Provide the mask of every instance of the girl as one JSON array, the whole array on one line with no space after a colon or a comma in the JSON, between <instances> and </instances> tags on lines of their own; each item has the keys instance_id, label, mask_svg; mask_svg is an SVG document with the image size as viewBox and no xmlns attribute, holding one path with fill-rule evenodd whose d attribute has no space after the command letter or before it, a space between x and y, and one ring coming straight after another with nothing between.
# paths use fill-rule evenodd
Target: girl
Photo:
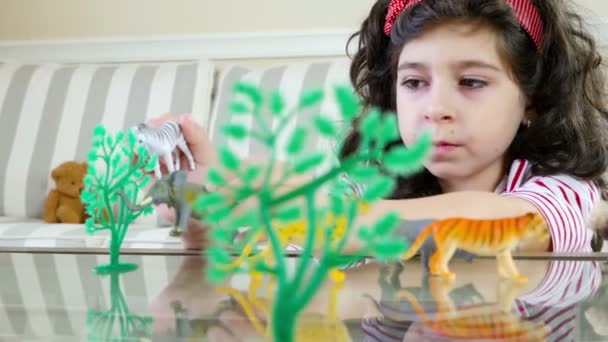
<instances>
[{"instance_id":1,"label":"girl","mask_svg":"<svg viewBox=\"0 0 608 342\"><path fill-rule=\"evenodd\" d=\"M594 39L582 26L582 18L571 9L572 2L559 0L377 0L358 32L359 46L351 67L351 80L366 106L397 112L402 143L411 144L421 130L430 129L434 135L433 154L420 174L402 179L386 205L400 209L405 218L413 218L414 213L421 217L441 218L450 216L487 217L515 216L528 211L540 211L548 223L552 238L546 246L535 246L536 249L564 252L590 251L592 236L586 227L589 211L605 193L603 175L607 164L606 125L608 118L603 96L605 83ZM342 156L356 151L359 135L356 128L347 140ZM594 243L595 251L602 246Z\"/></svg>"},{"instance_id":2,"label":"girl","mask_svg":"<svg viewBox=\"0 0 608 342\"><path fill-rule=\"evenodd\" d=\"M571 0L378 0L354 37L359 36L358 50L354 56L351 69L351 79L365 106L395 112L398 118L401 140L393 143L411 145L422 130L431 130L434 137L432 155L421 173L398 180L398 186L390 198L379 202L359 223L374 221L388 210L399 212L404 220L439 219L447 217L494 218L517 216L532 211L539 211L547 222L552 238L546 242L525 248L532 250L562 252L587 252L592 250L592 233L586 228L589 212L605 194L605 184L602 177L608 161L606 124L608 117L602 91L605 84L594 39L583 27L581 17L571 10ZM214 148L202 129L197 129L196 137L187 131L194 131L192 122L184 119L183 127L196 159L204 166L216 163ZM356 123L340 155L344 158L357 149L359 137ZM360 247L359 241L354 238L347 251L354 252ZM190 237L186 239L188 246L196 245ZM598 250L602 245L594 242L593 249ZM293 180L290 186L297 186L300 180Z\"/></svg>"}]
</instances>

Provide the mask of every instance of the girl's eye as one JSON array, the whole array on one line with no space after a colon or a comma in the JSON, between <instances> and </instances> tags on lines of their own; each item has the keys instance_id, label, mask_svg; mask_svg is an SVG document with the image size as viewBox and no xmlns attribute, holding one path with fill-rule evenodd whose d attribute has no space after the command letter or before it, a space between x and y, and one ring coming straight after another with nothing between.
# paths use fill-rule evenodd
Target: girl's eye
<instances>
[{"instance_id":1,"label":"girl's eye","mask_svg":"<svg viewBox=\"0 0 608 342\"><path fill-rule=\"evenodd\" d=\"M487 83L487 82L481 80L470 78L466 78L462 80L461 80L460 84L465 87L468 88L480 88L488 84Z\"/></svg>"},{"instance_id":2,"label":"girl's eye","mask_svg":"<svg viewBox=\"0 0 608 342\"><path fill-rule=\"evenodd\" d=\"M407 87L411 89L418 89L425 85L425 82L421 80L417 79L407 79L402 82L402 85Z\"/></svg>"}]
</instances>

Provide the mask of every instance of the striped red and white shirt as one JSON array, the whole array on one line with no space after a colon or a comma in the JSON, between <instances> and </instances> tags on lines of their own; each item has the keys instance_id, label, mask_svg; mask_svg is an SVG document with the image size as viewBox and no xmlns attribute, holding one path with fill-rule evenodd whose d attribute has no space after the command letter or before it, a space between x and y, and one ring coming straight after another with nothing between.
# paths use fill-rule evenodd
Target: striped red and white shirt
<instances>
[{"instance_id":1,"label":"striped red and white shirt","mask_svg":"<svg viewBox=\"0 0 608 342\"><path fill-rule=\"evenodd\" d=\"M591 252L591 241L593 234L586 224L590 211L601 199L600 189L594 182L582 180L572 176L563 174L547 176L534 175L531 171L531 164L525 160L515 160L511 167L509 172L497 188L496 192L506 196L518 197L529 201L536 206L547 222L549 227L552 239L552 252Z\"/></svg>"}]
</instances>

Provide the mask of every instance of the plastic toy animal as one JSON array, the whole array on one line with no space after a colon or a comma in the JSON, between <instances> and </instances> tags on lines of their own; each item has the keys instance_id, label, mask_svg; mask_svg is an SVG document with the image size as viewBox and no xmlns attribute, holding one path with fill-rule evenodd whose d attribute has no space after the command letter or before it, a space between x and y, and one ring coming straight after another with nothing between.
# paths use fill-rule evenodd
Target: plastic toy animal
<instances>
[{"instance_id":1,"label":"plastic toy animal","mask_svg":"<svg viewBox=\"0 0 608 342\"><path fill-rule=\"evenodd\" d=\"M436 221L437 220L425 219L423 220L407 220L403 221L403 227L402 233L408 240L412 244L423 230ZM421 265L426 272L430 271L429 261L431 256L436 250L434 239L426 239L418 250L420 257ZM461 249L457 249L454 254L454 258L461 258L471 263L476 255L467 252Z\"/></svg>"},{"instance_id":2,"label":"plastic toy animal","mask_svg":"<svg viewBox=\"0 0 608 342\"><path fill-rule=\"evenodd\" d=\"M186 179L186 175L185 171L174 171L173 173L164 176L153 184L142 201L136 205L132 203L124 193L117 191L117 194L122 197L126 204L128 209L132 211L139 211L151 204L157 205L163 203L167 205L175 210L175 223L173 228L170 232L170 236L179 236L187 227L188 220L191 216L196 219L200 219L196 213L192 211L192 205L201 193L209 192L204 185L188 182Z\"/></svg>"},{"instance_id":3,"label":"plastic toy animal","mask_svg":"<svg viewBox=\"0 0 608 342\"><path fill-rule=\"evenodd\" d=\"M222 310L224 309L221 307L212 314L210 318L198 319L200 318L190 319L189 316L188 310L183 307L180 301L174 300L176 301L171 302L171 306L175 319L175 338L184 341L192 341L204 339L208 336L209 330L214 327L220 328L229 334L233 334L229 327L224 324L219 318Z\"/></svg>"},{"instance_id":4,"label":"plastic toy animal","mask_svg":"<svg viewBox=\"0 0 608 342\"><path fill-rule=\"evenodd\" d=\"M416 313L421 319L423 325L430 330L429 336L441 339L499 341L545 341L551 329L545 324L523 319L512 311L513 302L521 290L521 286L517 286L508 280L499 281L497 289L497 303L477 303L457 308L449 294L453 286L453 282L448 279L432 278L430 288L432 297L436 304L437 308L435 315L430 317L419 303L416 296L406 289L402 289L396 294L395 299L400 301L404 299L410 303Z\"/></svg>"},{"instance_id":5,"label":"plastic toy animal","mask_svg":"<svg viewBox=\"0 0 608 342\"><path fill-rule=\"evenodd\" d=\"M407 260L414 256L417 251L423 244L428 235L432 235L435 241L437 249L430 258L429 265L431 274L453 279L455 275L448 270L448 264L455 252L459 248L477 255L496 255L499 276L507 278L511 277L518 281L527 281L526 277L519 274L513 262L511 252L519 243L526 240L535 239L543 240L549 237L548 228L540 213L528 213L517 217L494 219L449 218L437 221L425 228L414 242L409 250L404 254L403 259Z\"/></svg>"},{"instance_id":6,"label":"plastic toy animal","mask_svg":"<svg viewBox=\"0 0 608 342\"><path fill-rule=\"evenodd\" d=\"M283 224L276 221L274 225L282 249L291 244L301 246L305 244L308 226L306 220L302 219L296 221ZM229 264L222 265L222 269L229 270L236 269L242 265L246 258L250 258L250 262L255 262L263 260L272 265L273 259L272 249L268 246L263 247L260 252L252 256L251 255L263 236L263 231L259 231L252 237L242 250L238 257ZM344 216L335 217L330 212L326 217L322 226L334 227L332 234L329 238L332 244L338 244L344 236L346 230L347 220ZM347 268L359 262L361 258L357 257L349 258L343 265L337 268ZM327 237L322 228L316 238L315 245L319 246L324 242ZM363 212L369 210L369 206L363 202L359 202L359 209ZM338 277L341 271L335 269L330 272Z\"/></svg>"},{"instance_id":7,"label":"plastic toy animal","mask_svg":"<svg viewBox=\"0 0 608 342\"><path fill-rule=\"evenodd\" d=\"M232 287L219 287L215 290L221 294L226 294L230 296L234 304L238 305L249 322L259 335L265 340L272 341L272 325L281 324L280 320L273 321L272 310L272 303L277 300L275 284L263 284L263 275L255 274L251 276L247 291L244 293ZM333 341L342 342L351 341L347 326L338 316L339 300L338 296L344 287L343 279L332 279L328 294L326 309L319 313L308 312L304 311L299 318L295 327L294 340L302 342L315 341ZM266 289L266 296L258 296L259 289Z\"/></svg>"},{"instance_id":8,"label":"plastic toy animal","mask_svg":"<svg viewBox=\"0 0 608 342\"><path fill-rule=\"evenodd\" d=\"M195 170L195 165L194 160L185 140L179 124L175 121L166 121L158 127L152 127L142 123L134 127L134 131L137 137L137 141L148 149L149 153L155 153L164 159L169 173L180 170L180 157L176 148L182 151L186 156L188 160L190 170ZM159 179L162 177L159 163L156 164L155 171L155 176Z\"/></svg>"}]
</instances>

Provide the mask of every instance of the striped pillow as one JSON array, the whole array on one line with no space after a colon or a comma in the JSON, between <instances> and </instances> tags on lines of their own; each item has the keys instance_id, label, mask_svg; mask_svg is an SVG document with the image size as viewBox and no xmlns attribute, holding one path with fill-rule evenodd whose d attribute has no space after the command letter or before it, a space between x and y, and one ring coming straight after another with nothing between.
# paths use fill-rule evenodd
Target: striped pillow
<instances>
[{"instance_id":1,"label":"striped pillow","mask_svg":"<svg viewBox=\"0 0 608 342\"><path fill-rule=\"evenodd\" d=\"M55 185L50 176L51 170L62 162L70 160L84 161L91 146L92 131L95 125L103 123L110 132L118 132L165 112L185 113L190 111L199 123L207 122L213 76L213 65L208 60L199 61L109 64L32 64L7 62L0 64L0 175L0 216L40 218L46 193ZM147 220L155 223L154 215L149 215Z\"/></svg>"},{"instance_id":2,"label":"striped pillow","mask_svg":"<svg viewBox=\"0 0 608 342\"><path fill-rule=\"evenodd\" d=\"M208 126L210 135L218 147L227 143L226 138L219 130L226 124L240 122L250 129L259 129L248 117L229 115L229 105L233 97L232 89L235 82L246 81L258 85L265 91L279 89L289 107L294 106L303 91L314 88L323 88L329 95L333 86L340 84L350 84L349 75L350 60L346 58L315 62L297 62L266 67L248 68L238 64L224 68L219 76L216 98ZM339 122L339 112L336 104L327 98L317 107L300 113L287 125L286 130L291 131L297 126L308 126L312 121L313 116L320 113L333 117ZM257 141L246 140L238 143L231 142L229 145L241 158L266 156L269 151ZM324 139L311 128L308 133L315 133L309 135L306 146L306 152L333 149L333 141L329 139ZM263 116L269 125L275 125L278 121L267 112ZM318 174L331 165L332 158L328 158L326 162L314 172ZM286 155L278 154L278 160L285 160ZM285 142L285 138L277 143L283 147ZM290 134L283 134L286 138Z\"/></svg>"}]
</instances>

